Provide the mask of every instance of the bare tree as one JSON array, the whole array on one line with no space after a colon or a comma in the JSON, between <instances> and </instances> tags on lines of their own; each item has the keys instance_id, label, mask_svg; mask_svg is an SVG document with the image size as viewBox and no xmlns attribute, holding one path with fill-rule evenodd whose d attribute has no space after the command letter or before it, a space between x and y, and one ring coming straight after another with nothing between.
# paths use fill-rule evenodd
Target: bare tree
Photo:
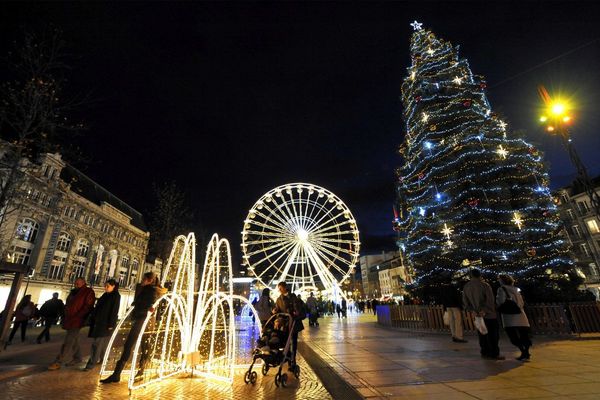
<instances>
[{"instance_id":1,"label":"bare tree","mask_svg":"<svg viewBox=\"0 0 600 400\"><path fill-rule=\"evenodd\" d=\"M8 79L0 84L0 131L3 141L0 145L0 226L5 219L6 213L11 211L9 207L10 200L18 194L20 180L27 171L27 164L22 163L24 159L34 160L37 155L44 152L58 151L64 136L80 131L83 127L81 123L73 123L66 116L70 110L83 103L83 99L64 99L65 73L70 69L66 63L65 43L59 30L51 29L40 34L25 31L22 41L15 41L14 50L9 53L5 61Z\"/></svg>"},{"instance_id":2,"label":"bare tree","mask_svg":"<svg viewBox=\"0 0 600 400\"><path fill-rule=\"evenodd\" d=\"M155 207L150 213L150 250L163 260L163 266L167 260L171 250L173 242L176 236L183 234L184 235L189 232L193 222L193 214L189 206L184 192L179 188L175 182L172 181L158 185L154 184L153 188L155 197Z\"/></svg>"}]
</instances>

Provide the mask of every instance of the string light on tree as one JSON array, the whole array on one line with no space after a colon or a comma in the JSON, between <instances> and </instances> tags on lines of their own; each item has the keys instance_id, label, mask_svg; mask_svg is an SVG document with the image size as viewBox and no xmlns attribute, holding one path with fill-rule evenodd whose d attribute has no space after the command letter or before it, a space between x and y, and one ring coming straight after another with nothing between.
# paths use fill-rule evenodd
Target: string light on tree
<instances>
[{"instance_id":1,"label":"string light on tree","mask_svg":"<svg viewBox=\"0 0 600 400\"><path fill-rule=\"evenodd\" d=\"M507 155L508 155L508 151L505 149L504 149L502 145L499 145L497 150L496 152L502 159L506 159Z\"/></svg>"},{"instance_id":2,"label":"string light on tree","mask_svg":"<svg viewBox=\"0 0 600 400\"><path fill-rule=\"evenodd\" d=\"M461 85L463 80L463 78L461 78L457 76L453 79L454 84Z\"/></svg>"},{"instance_id":3,"label":"string light on tree","mask_svg":"<svg viewBox=\"0 0 600 400\"><path fill-rule=\"evenodd\" d=\"M515 223L519 229L522 229L523 221L521 216L518 212L514 212L513 214L513 218L511 221Z\"/></svg>"}]
</instances>

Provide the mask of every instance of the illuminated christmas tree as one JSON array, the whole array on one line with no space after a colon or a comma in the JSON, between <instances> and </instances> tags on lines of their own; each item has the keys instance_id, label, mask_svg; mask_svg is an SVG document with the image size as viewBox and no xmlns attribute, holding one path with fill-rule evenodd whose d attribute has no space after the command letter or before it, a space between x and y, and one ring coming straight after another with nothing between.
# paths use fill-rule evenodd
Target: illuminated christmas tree
<instances>
[{"instance_id":1,"label":"illuminated christmas tree","mask_svg":"<svg viewBox=\"0 0 600 400\"><path fill-rule=\"evenodd\" d=\"M482 77L473 75L466 59L458 57L458 48L415 23L411 43L412 64L402 86L402 99L406 124L405 138L400 148L403 164L398 170L398 204L395 228L399 233L399 245L416 271L417 285L422 288L432 288L465 274L470 267L477 266L489 278L494 280L498 273L508 273L516 277L520 286L528 289L529 298L555 300L560 292L573 294L580 280L572 273L574 264L570 257L567 244L560 234L561 228L556 206L550 192L548 175L539 150L520 137L510 132L507 124L493 112L485 94L486 84Z\"/></svg>"}]
</instances>

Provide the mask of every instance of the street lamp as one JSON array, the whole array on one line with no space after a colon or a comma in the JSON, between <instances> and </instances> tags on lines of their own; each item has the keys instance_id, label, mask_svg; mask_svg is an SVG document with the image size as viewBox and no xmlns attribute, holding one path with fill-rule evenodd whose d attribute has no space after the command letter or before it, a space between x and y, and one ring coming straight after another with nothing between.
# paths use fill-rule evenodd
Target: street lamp
<instances>
[{"instance_id":1,"label":"street lamp","mask_svg":"<svg viewBox=\"0 0 600 400\"><path fill-rule=\"evenodd\" d=\"M546 125L547 132L560 135L564 146L568 153L571 160L577 171L579 180L590 199L595 213L596 218L600 220L600 197L596 191L588 174L585 166L579 157L572 142L569 129L569 126L572 122L572 117L569 113L570 108L568 102L561 99L552 99L548 93L544 86L540 85L538 89L540 96L544 102L545 106L544 114L540 117L540 121Z\"/></svg>"}]
</instances>

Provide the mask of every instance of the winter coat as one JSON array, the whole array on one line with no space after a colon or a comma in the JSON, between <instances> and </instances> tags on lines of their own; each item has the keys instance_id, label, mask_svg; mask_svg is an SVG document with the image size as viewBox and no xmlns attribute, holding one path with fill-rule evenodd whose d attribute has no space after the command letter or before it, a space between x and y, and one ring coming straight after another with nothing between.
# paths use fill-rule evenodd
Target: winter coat
<instances>
[{"instance_id":1,"label":"winter coat","mask_svg":"<svg viewBox=\"0 0 600 400\"><path fill-rule=\"evenodd\" d=\"M309 296L306 301L306 305L308 309L311 314L316 314L318 311L318 307L316 298L313 296Z\"/></svg>"},{"instance_id":2,"label":"winter coat","mask_svg":"<svg viewBox=\"0 0 600 400\"><path fill-rule=\"evenodd\" d=\"M520 314L504 314L500 313L502 320L503 327L529 327L530 325L527 317L524 311L524 301L518 289L511 285L503 285L497 290L496 303L498 306L504 303L507 297L505 292L508 292L509 298L516 302L521 310Z\"/></svg>"},{"instance_id":3,"label":"winter coat","mask_svg":"<svg viewBox=\"0 0 600 400\"><path fill-rule=\"evenodd\" d=\"M462 298L461 293L459 289L456 285L451 284L443 285L439 301L446 308L462 308Z\"/></svg>"},{"instance_id":4,"label":"winter coat","mask_svg":"<svg viewBox=\"0 0 600 400\"><path fill-rule=\"evenodd\" d=\"M15 310L15 322L27 321L35 317L36 309L34 303L30 301L30 302L21 305L20 303Z\"/></svg>"},{"instance_id":5,"label":"winter coat","mask_svg":"<svg viewBox=\"0 0 600 400\"><path fill-rule=\"evenodd\" d=\"M42 306L39 312L40 316L47 320L55 321L64 314L64 308L65 306L62 300L52 298L54 299L47 300Z\"/></svg>"},{"instance_id":6,"label":"winter coat","mask_svg":"<svg viewBox=\"0 0 600 400\"><path fill-rule=\"evenodd\" d=\"M156 286L152 285L148 285L142 286L140 285L136 291L136 295L133 302L134 308L132 311L132 317L134 320L145 319L153 305L159 297L166 292L166 289Z\"/></svg>"},{"instance_id":7,"label":"winter coat","mask_svg":"<svg viewBox=\"0 0 600 400\"><path fill-rule=\"evenodd\" d=\"M95 295L93 289L86 286L84 286L78 289L76 288L72 290L67 298L65 307L64 316L62 324L63 329L67 330L74 329L78 329L82 327L93 308L95 301Z\"/></svg>"},{"instance_id":8,"label":"winter coat","mask_svg":"<svg viewBox=\"0 0 600 400\"><path fill-rule=\"evenodd\" d=\"M99 298L95 307L91 315L90 328L88 336L94 338L110 336L117 323L121 297L117 289L110 292L106 292Z\"/></svg>"},{"instance_id":9,"label":"winter coat","mask_svg":"<svg viewBox=\"0 0 600 400\"><path fill-rule=\"evenodd\" d=\"M302 309L304 306L303 302L293 293L289 293L286 295L281 295L276 299L275 313L287 313L291 315L295 320L294 332L301 332L304 328L302 321L306 316Z\"/></svg>"},{"instance_id":10,"label":"winter coat","mask_svg":"<svg viewBox=\"0 0 600 400\"><path fill-rule=\"evenodd\" d=\"M497 319L495 299L491 286L486 282L478 278L474 278L465 284L463 289L462 300L465 311L478 313L485 312L484 319Z\"/></svg>"},{"instance_id":11,"label":"winter coat","mask_svg":"<svg viewBox=\"0 0 600 400\"><path fill-rule=\"evenodd\" d=\"M268 296L261 296L258 302L254 306L258 314L260 321L267 321L271 317L273 309L275 305L272 299Z\"/></svg>"}]
</instances>

